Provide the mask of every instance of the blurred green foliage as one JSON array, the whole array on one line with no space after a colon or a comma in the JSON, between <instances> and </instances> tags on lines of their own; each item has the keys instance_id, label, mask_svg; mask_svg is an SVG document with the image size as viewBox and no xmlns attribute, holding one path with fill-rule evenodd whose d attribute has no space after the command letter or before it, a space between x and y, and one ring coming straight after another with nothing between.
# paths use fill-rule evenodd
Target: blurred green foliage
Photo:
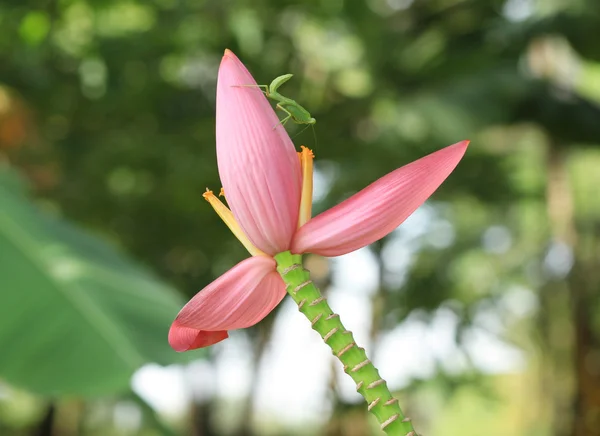
<instances>
[{"instance_id":1,"label":"blurred green foliage","mask_svg":"<svg viewBox=\"0 0 600 436\"><path fill-rule=\"evenodd\" d=\"M523 404L505 387L515 380L492 382L505 407L488 420L477 393L465 398L465 389L482 385L481 378L452 376L441 364L433 385L459 399L442 411L418 380L408 392L426 433L438 435L494 434L479 426L498 427L498 434L585 436L600 428L600 279L597 266L600 261L600 170L600 43L600 8L595 0L373 0L267 1L167 0L141 1L25 0L0 3L0 156L28 178L40 205L117 245L189 297L246 255L201 197L204 187L219 189L214 144L215 76L223 49L232 48L262 84L285 72L295 74L285 90L316 117L317 144L307 130L294 141L314 148L320 187L316 212L326 209L392 169L448 144L470 137L472 144L461 165L433 197L427 232L405 242L411 262L402 262L392 237L373 247L382 272L373 313L374 339L413 316L431 321L440 307L452 311L460 320L455 342L463 346L472 326L482 327L482 313L493 313L506 328L497 335L525 351L529 369L516 378L533 397ZM110 327L131 344L145 344L140 361L171 361L163 350L166 327L137 331L154 309L166 319L175 315L174 302L159 308L130 306L133 301L148 301L154 286L127 285L113 295L133 299L120 302L118 322ZM36 391L60 392L11 373L0 357L0 376ZM346 406L337 400L328 432L342 435L343 421L353 422ZM259 360L271 321L249 331ZM1 292L17 307L28 288L9 287L3 274ZM90 237L55 231L52 236L70 247ZM150 280L136 266L120 280ZM131 366L119 369L119 383L107 384L105 391L118 390ZM128 263L105 264L97 264L116 273ZM18 317L33 332L46 327ZM464 400L470 413L457 418ZM82 263L91 254L73 251ZM94 299L100 309L113 300ZM1 211L13 215L2 197ZM533 295L532 310L521 307ZM85 393L64 384L64 392ZM514 307L523 309L521 318L514 315Z\"/></svg>"},{"instance_id":2,"label":"blurred green foliage","mask_svg":"<svg viewBox=\"0 0 600 436\"><path fill-rule=\"evenodd\" d=\"M127 392L132 373L148 361L168 363L176 360L166 341L165 332L182 302L171 289L159 283L151 274L130 262L95 238L55 218L49 218L31 206L19 182L7 168L0 168L0 271L3 283L0 299L0 348L10 351L0 355L1 375L9 382L37 393L51 395L76 395L83 396Z\"/></svg>"}]
</instances>

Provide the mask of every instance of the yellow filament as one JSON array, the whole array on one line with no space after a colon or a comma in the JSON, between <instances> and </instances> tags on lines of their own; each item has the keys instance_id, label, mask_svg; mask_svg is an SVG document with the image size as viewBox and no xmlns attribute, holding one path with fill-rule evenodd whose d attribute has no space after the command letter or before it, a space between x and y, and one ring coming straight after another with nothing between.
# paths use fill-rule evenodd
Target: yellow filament
<instances>
[{"instance_id":1,"label":"yellow filament","mask_svg":"<svg viewBox=\"0 0 600 436\"><path fill-rule=\"evenodd\" d=\"M314 155L312 151L305 146L301 146L301 152L298 153L300 159L302 174L302 185L300 209L299 214L298 227L300 227L311 219L312 211L313 183L313 163Z\"/></svg>"},{"instance_id":2,"label":"yellow filament","mask_svg":"<svg viewBox=\"0 0 600 436\"><path fill-rule=\"evenodd\" d=\"M207 200L219 216L225 223L237 238L249 252L252 256L263 255L267 255L256 247L251 242L237 222L231 211L214 195L212 191L207 188L206 192L203 195L204 199ZM220 195L223 195L223 189L221 189Z\"/></svg>"}]
</instances>

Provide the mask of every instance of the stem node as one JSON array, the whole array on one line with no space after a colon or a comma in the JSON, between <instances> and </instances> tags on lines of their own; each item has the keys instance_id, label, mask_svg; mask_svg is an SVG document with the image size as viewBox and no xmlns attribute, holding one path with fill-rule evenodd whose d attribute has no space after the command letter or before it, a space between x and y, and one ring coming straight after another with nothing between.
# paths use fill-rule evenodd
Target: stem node
<instances>
[{"instance_id":1,"label":"stem node","mask_svg":"<svg viewBox=\"0 0 600 436\"><path fill-rule=\"evenodd\" d=\"M383 431L386 427L399 418L399 414L395 414L389 418L381 424L381 428ZM410 432L413 433L412 435L409 433L405 436L414 436L414 433L415 432Z\"/></svg>"},{"instance_id":2,"label":"stem node","mask_svg":"<svg viewBox=\"0 0 600 436\"><path fill-rule=\"evenodd\" d=\"M378 398L370 403L369 403L368 407L368 411L372 411L370 410L379 403L380 399L379 396Z\"/></svg>"},{"instance_id":3,"label":"stem node","mask_svg":"<svg viewBox=\"0 0 600 436\"><path fill-rule=\"evenodd\" d=\"M367 387L367 389L371 389L376 387L377 386L385 383L385 380L381 379L380 379L370 383Z\"/></svg>"},{"instance_id":4,"label":"stem node","mask_svg":"<svg viewBox=\"0 0 600 436\"><path fill-rule=\"evenodd\" d=\"M351 342L351 343L347 345L335 355L339 358L344 354L351 349L356 346L356 344L355 342Z\"/></svg>"},{"instance_id":5,"label":"stem node","mask_svg":"<svg viewBox=\"0 0 600 436\"><path fill-rule=\"evenodd\" d=\"M372 362L368 359L366 359L353 367L351 370L352 372L356 372L363 368L364 367L370 364Z\"/></svg>"},{"instance_id":6,"label":"stem node","mask_svg":"<svg viewBox=\"0 0 600 436\"><path fill-rule=\"evenodd\" d=\"M327 333L323 338L324 342L327 342L331 337L334 334L339 330L337 329L339 328L335 327Z\"/></svg>"},{"instance_id":7,"label":"stem node","mask_svg":"<svg viewBox=\"0 0 600 436\"><path fill-rule=\"evenodd\" d=\"M315 306L320 303L324 301L325 301L325 297L320 297L316 299L309 304L311 306Z\"/></svg>"}]
</instances>

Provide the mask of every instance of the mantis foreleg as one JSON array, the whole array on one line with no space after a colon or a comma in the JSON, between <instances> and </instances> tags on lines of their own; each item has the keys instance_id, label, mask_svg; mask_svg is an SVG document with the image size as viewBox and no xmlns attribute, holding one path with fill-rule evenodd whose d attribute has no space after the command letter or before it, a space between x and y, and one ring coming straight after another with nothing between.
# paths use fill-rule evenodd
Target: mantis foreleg
<instances>
[{"instance_id":1,"label":"mantis foreleg","mask_svg":"<svg viewBox=\"0 0 600 436\"><path fill-rule=\"evenodd\" d=\"M267 97L269 97L269 86L267 85L231 85L234 87L255 87L260 88L264 92Z\"/></svg>"}]
</instances>

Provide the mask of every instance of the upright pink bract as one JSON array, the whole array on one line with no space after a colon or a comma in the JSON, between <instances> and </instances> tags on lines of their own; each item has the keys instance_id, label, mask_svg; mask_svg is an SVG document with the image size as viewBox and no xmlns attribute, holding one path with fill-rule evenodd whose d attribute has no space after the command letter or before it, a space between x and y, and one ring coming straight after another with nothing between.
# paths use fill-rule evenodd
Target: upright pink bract
<instances>
[{"instance_id":1,"label":"upright pink bract","mask_svg":"<svg viewBox=\"0 0 600 436\"><path fill-rule=\"evenodd\" d=\"M288 250L297 225L301 190L301 174L296 151L287 133L260 88L244 86L257 84L246 68L232 52L227 50L222 60L218 75L217 92L216 125L217 156L219 172L229 205L236 219L253 244L266 253L272 255Z\"/></svg>"}]
</instances>

